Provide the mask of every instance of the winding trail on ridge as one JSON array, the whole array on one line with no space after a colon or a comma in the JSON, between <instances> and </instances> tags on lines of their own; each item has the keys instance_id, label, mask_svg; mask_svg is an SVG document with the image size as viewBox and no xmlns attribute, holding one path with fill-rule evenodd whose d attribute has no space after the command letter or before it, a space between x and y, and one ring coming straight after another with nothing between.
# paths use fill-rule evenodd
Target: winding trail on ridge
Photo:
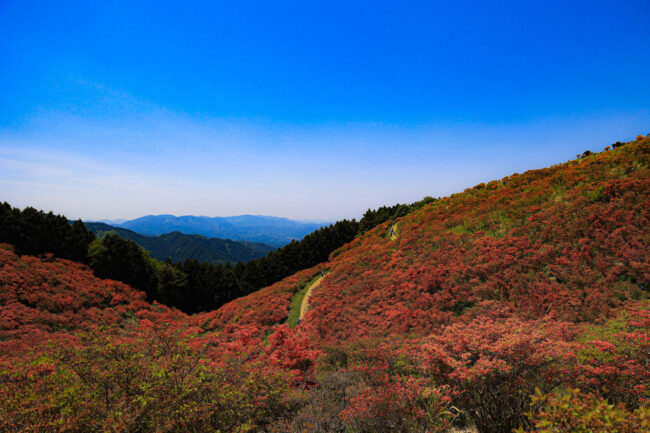
<instances>
[{"instance_id":1,"label":"winding trail on ridge","mask_svg":"<svg viewBox=\"0 0 650 433\"><path fill-rule=\"evenodd\" d=\"M299 320L302 320L307 311L309 304L309 299L312 293L313 289L319 287L324 274L323 274L309 287L303 298L301 302L299 317ZM399 237L399 233L397 231L399 228L399 222L393 222L389 227L389 231L388 235L391 241L395 241Z\"/></svg>"},{"instance_id":2,"label":"winding trail on ridge","mask_svg":"<svg viewBox=\"0 0 650 433\"><path fill-rule=\"evenodd\" d=\"M308 301L313 289L318 287L320 284L323 277L322 275L321 277L320 277L312 284L311 285L305 294L302 300L300 310L299 318L302 320L307 310L308 306Z\"/></svg>"},{"instance_id":3,"label":"winding trail on ridge","mask_svg":"<svg viewBox=\"0 0 650 433\"><path fill-rule=\"evenodd\" d=\"M389 227L389 231L388 235L391 241L395 241L398 237L399 236L396 230L398 229L399 223L400 222L393 222Z\"/></svg>"}]
</instances>

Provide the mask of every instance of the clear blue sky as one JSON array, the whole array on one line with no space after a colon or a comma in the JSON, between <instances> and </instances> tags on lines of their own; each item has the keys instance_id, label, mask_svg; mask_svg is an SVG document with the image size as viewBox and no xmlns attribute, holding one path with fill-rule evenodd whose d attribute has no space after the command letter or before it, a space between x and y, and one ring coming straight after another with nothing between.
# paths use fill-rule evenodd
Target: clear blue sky
<instances>
[{"instance_id":1,"label":"clear blue sky","mask_svg":"<svg viewBox=\"0 0 650 433\"><path fill-rule=\"evenodd\" d=\"M414 201L426 195L443 196L487 180L568 160L586 149L599 150L610 143L650 132L650 4L647 0L607 1L447 1L189 2L1 1L0 6L0 199L21 207L29 205L78 218L130 218L153 213L212 215L262 214L321 220L360 216L367 207Z\"/></svg>"}]
</instances>

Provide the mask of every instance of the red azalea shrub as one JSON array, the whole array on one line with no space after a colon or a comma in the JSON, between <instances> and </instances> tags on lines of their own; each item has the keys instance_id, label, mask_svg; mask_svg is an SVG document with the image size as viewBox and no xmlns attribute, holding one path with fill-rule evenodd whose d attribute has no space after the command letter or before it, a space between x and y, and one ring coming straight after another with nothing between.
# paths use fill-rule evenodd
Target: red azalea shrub
<instances>
[{"instance_id":1,"label":"red azalea shrub","mask_svg":"<svg viewBox=\"0 0 650 433\"><path fill-rule=\"evenodd\" d=\"M276 327L274 332L268 336L269 345L266 349L270 359L276 362L284 369L292 372L294 376L292 380L292 384L297 385L312 386L315 382L314 371L316 359L320 355L320 351L313 347L305 335L298 332L285 324Z\"/></svg>"},{"instance_id":2,"label":"red azalea shrub","mask_svg":"<svg viewBox=\"0 0 650 433\"><path fill-rule=\"evenodd\" d=\"M356 340L345 345L326 347L318 363L318 388L313 390L305 408L298 415L291 431L301 430L310 425L319 426L314 432L340 431L365 432L406 432L445 431L457 415L457 410L451 406L450 390L445 386L435 386L429 377L424 376L413 355L417 341L406 342L401 338L376 340Z\"/></svg>"},{"instance_id":3,"label":"red azalea shrub","mask_svg":"<svg viewBox=\"0 0 650 433\"><path fill-rule=\"evenodd\" d=\"M384 432L388 433L397 432L444 432L451 424L453 417L450 407L451 399L446 388L442 387L427 386L427 381L423 378L390 374L390 367L386 364L377 364L357 367L353 369L360 381L360 389L356 394L349 398L349 406L340 413L341 418L354 432Z\"/></svg>"},{"instance_id":4,"label":"red azalea shrub","mask_svg":"<svg viewBox=\"0 0 650 433\"><path fill-rule=\"evenodd\" d=\"M152 311L152 306L144 300L145 294L122 283L110 280L102 280L95 277L90 269L84 265L66 260L15 255L11 246L0 244L0 358L5 357L20 356L24 352L47 340L66 339L71 331L99 325L108 326L122 322L142 311ZM184 314L159 305L156 313L165 315L174 320L187 317Z\"/></svg>"},{"instance_id":5,"label":"red azalea shrub","mask_svg":"<svg viewBox=\"0 0 650 433\"><path fill-rule=\"evenodd\" d=\"M566 376L574 345L564 342L558 335L566 336L569 332L562 325L559 330L540 322L527 322L516 319L496 320L489 318L480 318L466 324L449 325L439 334L428 337L421 345L420 354L425 372L439 382L450 386L453 391L457 405L471 416L480 432L508 433L525 422L524 414L530 395L536 387L550 390Z\"/></svg>"},{"instance_id":6,"label":"red azalea shrub","mask_svg":"<svg viewBox=\"0 0 650 433\"><path fill-rule=\"evenodd\" d=\"M578 354L574 375L576 383L582 388L591 392L602 393L611 403L623 403L631 408L650 403L650 302L646 301L630 305L615 318L600 326L593 326L580 338L585 344Z\"/></svg>"}]
</instances>

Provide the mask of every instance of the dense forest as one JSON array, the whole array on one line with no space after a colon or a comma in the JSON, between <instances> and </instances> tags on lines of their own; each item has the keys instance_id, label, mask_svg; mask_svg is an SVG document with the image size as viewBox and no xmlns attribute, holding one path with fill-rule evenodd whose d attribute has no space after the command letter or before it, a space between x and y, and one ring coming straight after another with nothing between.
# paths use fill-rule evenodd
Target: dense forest
<instances>
[{"instance_id":1,"label":"dense forest","mask_svg":"<svg viewBox=\"0 0 650 433\"><path fill-rule=\"evenodd\" d=\"M71 224L65 216L55 215L51 212L47 213L28 207L23 210L11 207L6 201L0 205L0 241L14 245L22 254L35 255L50 253L58 257L80 262L87 263L88 246L95 238L92 232L88 231L81 220L76 221Z\"/></svg>"},{"instance_id":2,"label":"dense forest","mask_svg":"<svg viewBox=\"0 0 650 433\"><path fill-rule=\"evenodd\" d=\"M57 257L73 260L88 264L98 277L112 279L126 283L145 292L150 301L154 300L190 313L213 310L227 302L274 283L300 270L311 267L326 260L332 252L378 224L401 216L434 200L429 197L410 205L396 205L367 211L359 222L355 220L343 220L322 228L263 257L234 265L206 263L195 259L179 262L155 260L132 240L125 239L110 231L98 239L80 220L71 224L64 216L48 213L29 207L22 210L12 207L6 202L0 206L0 241L14 245L19 253L35 255L50 253Z\"/></svg>"}]
</instances>

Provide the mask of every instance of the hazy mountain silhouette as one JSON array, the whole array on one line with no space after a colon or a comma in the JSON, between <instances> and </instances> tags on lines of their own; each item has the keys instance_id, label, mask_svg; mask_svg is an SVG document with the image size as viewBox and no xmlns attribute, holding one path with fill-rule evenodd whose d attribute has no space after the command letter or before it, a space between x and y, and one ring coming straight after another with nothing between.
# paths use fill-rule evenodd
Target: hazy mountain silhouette
<instances>
[{"instance_id":1,"label":"hazy mountain silhouette","mask_svg":"<svg viewBox=\"0 0 650 433\"><path fill-rule=\"evenodd\" d=\"M141 234L153 236L177 231L186 234L196 234L211 237L241 241L259 242L276 247L285 245L294 239L298 240L321 227L323 224L295 221L285 218L269 216L246 215L226 217L187 216L161 215L148 215L121 223L117 226L129 229Z\"/></svg>"},{"instance_id":2,"label":"hazy mountain silhouette","mask_svg":"<svg viewBox=\"0 0 650 433\"><path fill-rule=\"evenodd\" d=\"M274 248L262 243L227 240L216 238L210 238L200 235L194 235L184 234L176 231L155 236L146 236L125 228L112 226L101 222L85 222L86 227L100 237L106 233L116 233L121 237L135 242L150 253L151 257L160 260L164 260L168 257L175 262L181 262L187 259L213 263L247 261L267 255Z\"/></svg>"}]
</instances>

